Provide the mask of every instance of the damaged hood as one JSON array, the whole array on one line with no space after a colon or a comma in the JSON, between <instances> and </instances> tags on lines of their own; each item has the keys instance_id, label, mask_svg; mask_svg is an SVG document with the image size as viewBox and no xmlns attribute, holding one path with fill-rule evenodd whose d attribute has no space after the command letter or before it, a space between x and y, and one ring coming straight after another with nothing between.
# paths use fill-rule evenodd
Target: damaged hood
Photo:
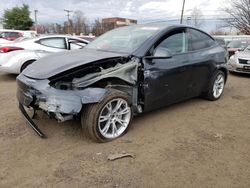
<instances>
[{"instance_id":1,"label":"damaged hood","mask_svg":"<svg viewBox=\"0 0 250 188\"><path fill-rule=\"evenodd\" d=\"M88 64L92 62L98 61L103 59L120 57L127 56L129 54L125 54L109 52L99 51L85 48L80 50L75 50L66 52L62 52L47 56L38 60L26 68L23 72L24 75L30 78L41 79L46 79L63 72L82 65Z\"/></svg>"}]
</instances>

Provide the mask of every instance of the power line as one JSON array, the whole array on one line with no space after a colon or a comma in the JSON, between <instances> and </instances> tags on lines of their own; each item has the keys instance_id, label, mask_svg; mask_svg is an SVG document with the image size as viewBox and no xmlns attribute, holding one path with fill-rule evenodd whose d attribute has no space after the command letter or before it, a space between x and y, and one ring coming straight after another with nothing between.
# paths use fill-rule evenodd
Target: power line
<instances>
[{"instance_id":1,"label":"power line","mask_svg":"<svg viewBox=\"0 0 250 188\"><path fill-rule=\"evenodd\" d=\"M144 20L140 20L139 19L140 23L148 24L146 23L153 23L168 22L176 22L180 20L178 17L163 17L162 18L152 19ZM197 18L197 20L212 21L221 21L230 19L229 17L223 16L225 17L215 18L207 17L203 17ZM185 17L187 18L191 17L189 16ZM183 16L183 20L184 22L184 18ZM192 20L192 17L191 18Z\"/></svg>"}]
</instances>

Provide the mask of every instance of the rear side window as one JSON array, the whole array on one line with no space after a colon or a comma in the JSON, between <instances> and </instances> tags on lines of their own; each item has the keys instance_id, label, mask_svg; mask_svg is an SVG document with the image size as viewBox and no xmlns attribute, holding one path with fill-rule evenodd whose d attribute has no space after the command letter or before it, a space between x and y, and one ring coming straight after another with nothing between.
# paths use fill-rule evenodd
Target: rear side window
<instances>
[{"instance_id":1,"label":"rear side window","mask_svg":"<svg viewBox=\"0 0 250 188\"><path fill-rule=\"evenodd\" d=\"M215 43L215 41L208 35L204 33L197 30L192 29L188 29L189 37L188 36L189 40L188 39L189 46L188 44L189 48L189 51L193 51L203 49L208 48L214 45Z\"/></svg>"},{"instance_id":2,"label":"rear side window","mask_svg":"<svg viewBox=\"0 0 250 188\"><path fill-rule=\"evenodd\" d=\"M63 38L58 37L60 38L51 38L41 39L40 38L39 43L45 46L51 47L55 48L66 49L66 46L65 39Z\"/></svg>"}]
</instances>

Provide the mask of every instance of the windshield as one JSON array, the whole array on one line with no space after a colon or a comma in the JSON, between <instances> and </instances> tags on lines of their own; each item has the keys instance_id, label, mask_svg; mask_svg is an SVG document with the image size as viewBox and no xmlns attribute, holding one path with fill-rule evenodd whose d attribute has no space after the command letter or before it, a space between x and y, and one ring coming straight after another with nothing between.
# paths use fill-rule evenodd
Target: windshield
<instances>
[{"instance_id":1,"label":"windshield","mask_svg":"<svg viewBox=\"0 0 250 188\"><path fill-rule=\"evenodd\" d=\"M250 52L250 45L246 47L244 51Z\"/></svg>"},{"instance_id":2,"label":"windshield","mask_svg":"<svg viewBox=\"0 0 250 188\"><path fill-rule=\"evenodd\" d=\"M149 38L161 29L158 27L139 26L137 25L138 26L133 26L123 27L113 30L110 31L102 35L93 41L84 48L88 48L93 49L104 51L114 52L127 53L131 53L137 49Z\"/></svg>"},{"instance_id":3,"label":"windshield","mask_svg":"<svg viewBox=\"0 0 250 188\"><path fill-rule=\"evenodd\" d=\"M248 41L233 41L228 44L228 48L239 48L244 49L249 45Z\"/></svg>"}]
</instances>

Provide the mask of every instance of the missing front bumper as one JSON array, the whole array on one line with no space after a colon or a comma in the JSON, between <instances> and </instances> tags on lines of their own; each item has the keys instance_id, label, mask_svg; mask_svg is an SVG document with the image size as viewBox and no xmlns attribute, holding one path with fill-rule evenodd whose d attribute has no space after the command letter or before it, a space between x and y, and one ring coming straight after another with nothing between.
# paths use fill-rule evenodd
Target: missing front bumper
<instances>
[{"instance_id":1,"label":"missing front bumper","mask_svg":"<svg viewBox=\"0 0 250 188\"><path fill-rule=\"evenodd\" d=\"M42 138L46 138L46 136L38 127L29 116L24 107L20 102L19 104L19 109L21 112L21 113L25 119L28 123L31 128L36 132L36 134Z\"/></svg>"},{"instance_id":2,"label":"missing front bumper","mask_svg":"<svg viewBox=\"0 0 250 188\"><path fill-rule=\"evenodd\" d=\"M32 79L20 74L17 78L17 86L18 84L17 92L17 97L19 104L19 108L22 114L31 127L40 137L44 138L45 136L44 134L33 121L26 111L24 107L29 107L34 108L38 110L42 110L47 113L50 117L54 118L61 122L72 119L78 116L84 104L91 104L100 102L109 92L107 88L88 88L81 90L62 90L54 88L49 85L49 80L46 79L42 80L38 80Z\"/></svg>"}]
</instances>

